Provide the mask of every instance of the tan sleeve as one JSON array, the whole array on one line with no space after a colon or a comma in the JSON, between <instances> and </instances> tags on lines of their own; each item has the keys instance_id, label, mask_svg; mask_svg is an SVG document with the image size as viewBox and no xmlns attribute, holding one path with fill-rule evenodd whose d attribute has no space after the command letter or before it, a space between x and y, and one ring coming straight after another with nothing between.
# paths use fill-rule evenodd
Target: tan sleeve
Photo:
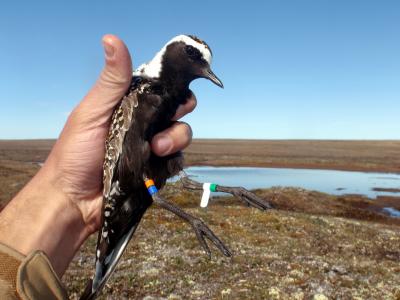
<instances>
[{"instance_id":1,"label":"tan sleeve","mask_svg":"<svg viewBox=\"0 0 400 300\"><path fill-rule=\"evenodd\" d=\"M0 299L9 300L20 299L24 300L49 299L69 299L65 289L55 273L46 255L41 251L35 251L26 256L21 254L9 247L0 243Z\"/></svg>"}]
</instances>

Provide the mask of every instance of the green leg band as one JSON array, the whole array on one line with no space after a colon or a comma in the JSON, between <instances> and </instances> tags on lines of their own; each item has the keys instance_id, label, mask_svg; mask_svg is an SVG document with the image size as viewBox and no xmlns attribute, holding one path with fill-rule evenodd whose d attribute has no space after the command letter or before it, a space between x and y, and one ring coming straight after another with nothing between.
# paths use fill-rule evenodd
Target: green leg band
<instances>
[{"instance_id":1,"label":"green leg band","mask_svg":"<svg viewBox=\"0 0 400 300\"><path fill-rule=\"evenodd\" d=\"M210 186L210 191L212 192L216 192L216 190L217 184L211 183Z\"/></svg>"}]
</instances>

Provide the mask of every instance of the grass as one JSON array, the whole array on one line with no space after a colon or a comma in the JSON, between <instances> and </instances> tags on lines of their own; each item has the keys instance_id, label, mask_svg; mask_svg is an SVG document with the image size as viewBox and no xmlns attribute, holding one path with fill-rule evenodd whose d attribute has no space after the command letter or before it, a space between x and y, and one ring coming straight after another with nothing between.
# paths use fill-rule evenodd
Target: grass
<instances>
[{"instance_id":1,"label":"grass","mask_svg":"<svg viewBox=\"0 0 400 300\"><path fill-rule=\"evenodd\" d=\"M322 299L400 299L400 220L388 217L380 213L382 206L400 207L400 199L396 197L381 197L376 201L357 195L336 196L295 188L276 188L254 191L261 197L270 200L276 209L265 212L247 207L231 197L214 197L207 209L198 208L200 193L181 192L178 185L169 185L163 192L166 197L194 215L201 217L234 253L233 258L225 258L213 247L212 259L208 259L199 245L194 234L188 225L164 210L153 207L149 209L121 261L116 272L106 286L100 299ZM390 171L397 172L400 165L396 155L400 149L400 142L278 141L216 141L198 140L186 151L188 164L249 165L332 168L336 169L347 168L374 171ZM0 141L0 204L5 205L37 171L39 167L32 162L44 161L54 141ZM63 279L72 299L77 299L93 271L96 236L92 236L83 246L72 262Z\"/></svg>"},{"instance_id":2,"label":"grass","mask_svg":"<svg viewBox=\"0 0 400 300\"><path fill-rule=\"evenodd\" d=\"M108 284L101 299L118 299L122 297L140 299L150 296L156 299L308 299L323 295L329 298L350 299L400 299L400 229L397 222L384 216L372 221L367 221L362 218L336 217L331 214L341 214L347 204L338 209L333 206L329 211L310 213L293 210L277 209L266 212L244 206L232 198L217 199L205 210L197 207L199 200L198 194L186 198L185 210L204 219L218 236L222 238L234 254L233 258L224 258L214 247L212 258L208 259L202 250L189 226L166 211L156 208L149 210L129 247L118 270ZM77 256L64 278L73 299L79 295L84 286L84 280L92 274L94 246L92 241ZM170 200L174 200L175 187L171 187L165 193ZM260 190L256 193L263 197L279 190ZM321 194L325 203L334 202L333 196ZM278 191L284 195L299 192L293 189ZM306 192L304 201L311 199ZM274 205L279 207L279 202L272 201ZM332 204L324 204L327 209ZM81 276L77 281L76 274Z\"/></svg>"},{"instance_id":3,"label":"grass","mask_svg":"<svg viewBox=\"0 0 400 300\"><path fill-rule=\"evenodd\" d=\"M306 140L215 140L199 139L194 141L185 152L187 165L237 166L274 167L305 168L366 171L389 172L400 172L400 141L352 141Z\"/></svg>"},{"instance_id":4,"label":"grass","mask_svg":"<svg viewBox=\"0 0 400 300\"><path fill-rule=\"evenodd\" d=\"M185 160L187 165L237 166L276 167L305 168L369 171L386 172L400 172L400 141L351 141L329 140L217 140L195 139L185 151ZM44 161L56 140L0 140L0 159L29 162L36 161Z\"/></svg>"}]
</instances>

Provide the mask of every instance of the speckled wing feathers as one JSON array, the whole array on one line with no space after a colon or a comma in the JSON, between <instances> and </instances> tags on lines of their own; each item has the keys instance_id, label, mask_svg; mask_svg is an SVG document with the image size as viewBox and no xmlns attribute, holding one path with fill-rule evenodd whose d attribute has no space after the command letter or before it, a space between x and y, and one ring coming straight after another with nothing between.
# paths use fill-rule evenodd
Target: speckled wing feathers
<instances>
[{"instance_id":1,"label":"speckled wing feathers","mask_svg":"<svg viewBox=\"0 0 400 300\"><path fill-rule=\"evenodd\" d=\"M131 126L133 109L138 106L138 99L136 91L133 91L123 98L120 104L113 114L108 136L105 145L106 149L105 158L103 166L103 196L106 202L110 195L114 174L119 158L122 152L122 148L125 135Z\"/></svg>"},{"instance_id":2,"label":"speckled wing feathers","mask_svg":"<svg viewBox=\"0 0 400 300\"><path fill-rule=\"evenodd\" d=\"M103 216L102 227L99 234L96 253L96 271L93 279L92 292L96 291L100 285L104 283L107 278L112 271L118 259L105 269L104 263L111 259L114 251L110 252L109 246L110 240L110 234L114 233L111 227L111 212L116 209L116 199L123 194L119 185L119 181L115 179L116 172L120 163L120 159L123 149L123 145L126 133L131 128L132 122L133 111L138 105L138 98L136 89L132 89L129 94L123 97L120 103L116 108L112 116L109 132L105 144L105 158L103 166ZM109 275L104 274L108 270ZM127 242L122 239L122 243Z\"/></svg>"}]
</instances>

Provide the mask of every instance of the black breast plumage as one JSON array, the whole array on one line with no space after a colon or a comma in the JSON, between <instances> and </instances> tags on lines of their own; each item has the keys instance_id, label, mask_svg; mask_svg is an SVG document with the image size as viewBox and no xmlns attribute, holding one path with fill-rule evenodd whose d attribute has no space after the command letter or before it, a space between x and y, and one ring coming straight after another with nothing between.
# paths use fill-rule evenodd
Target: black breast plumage
<instances>
[{"instance_id":1,"label":"black breast plumage","mask_svg":"<svg viewBox=\"0 0 400 300\"><path fill-rule=\"evenodd\" d=\"M171 119L174 115L179 105L185 102L190 93L186 86L179 89L175 86L170 89L156 80L143 77L133 77L131 87L114 112L112 119L108 137L105 144L106 152L103 170L103 213L102 228L99 234L96 257L96 274L94 278L93 286L99 285L110 268L112 263L116 264L114 256L118 250L118 243L125 239L129 230L135 230L146 209L151 205L152 200L143 182L143 173L153 179L157 187L161 188L169 177L177 174L182 168L182 154L178 153L164 157L158 157L151 152L150 141L155 134L171 126Z\"/></svg>"}]
</instances>

